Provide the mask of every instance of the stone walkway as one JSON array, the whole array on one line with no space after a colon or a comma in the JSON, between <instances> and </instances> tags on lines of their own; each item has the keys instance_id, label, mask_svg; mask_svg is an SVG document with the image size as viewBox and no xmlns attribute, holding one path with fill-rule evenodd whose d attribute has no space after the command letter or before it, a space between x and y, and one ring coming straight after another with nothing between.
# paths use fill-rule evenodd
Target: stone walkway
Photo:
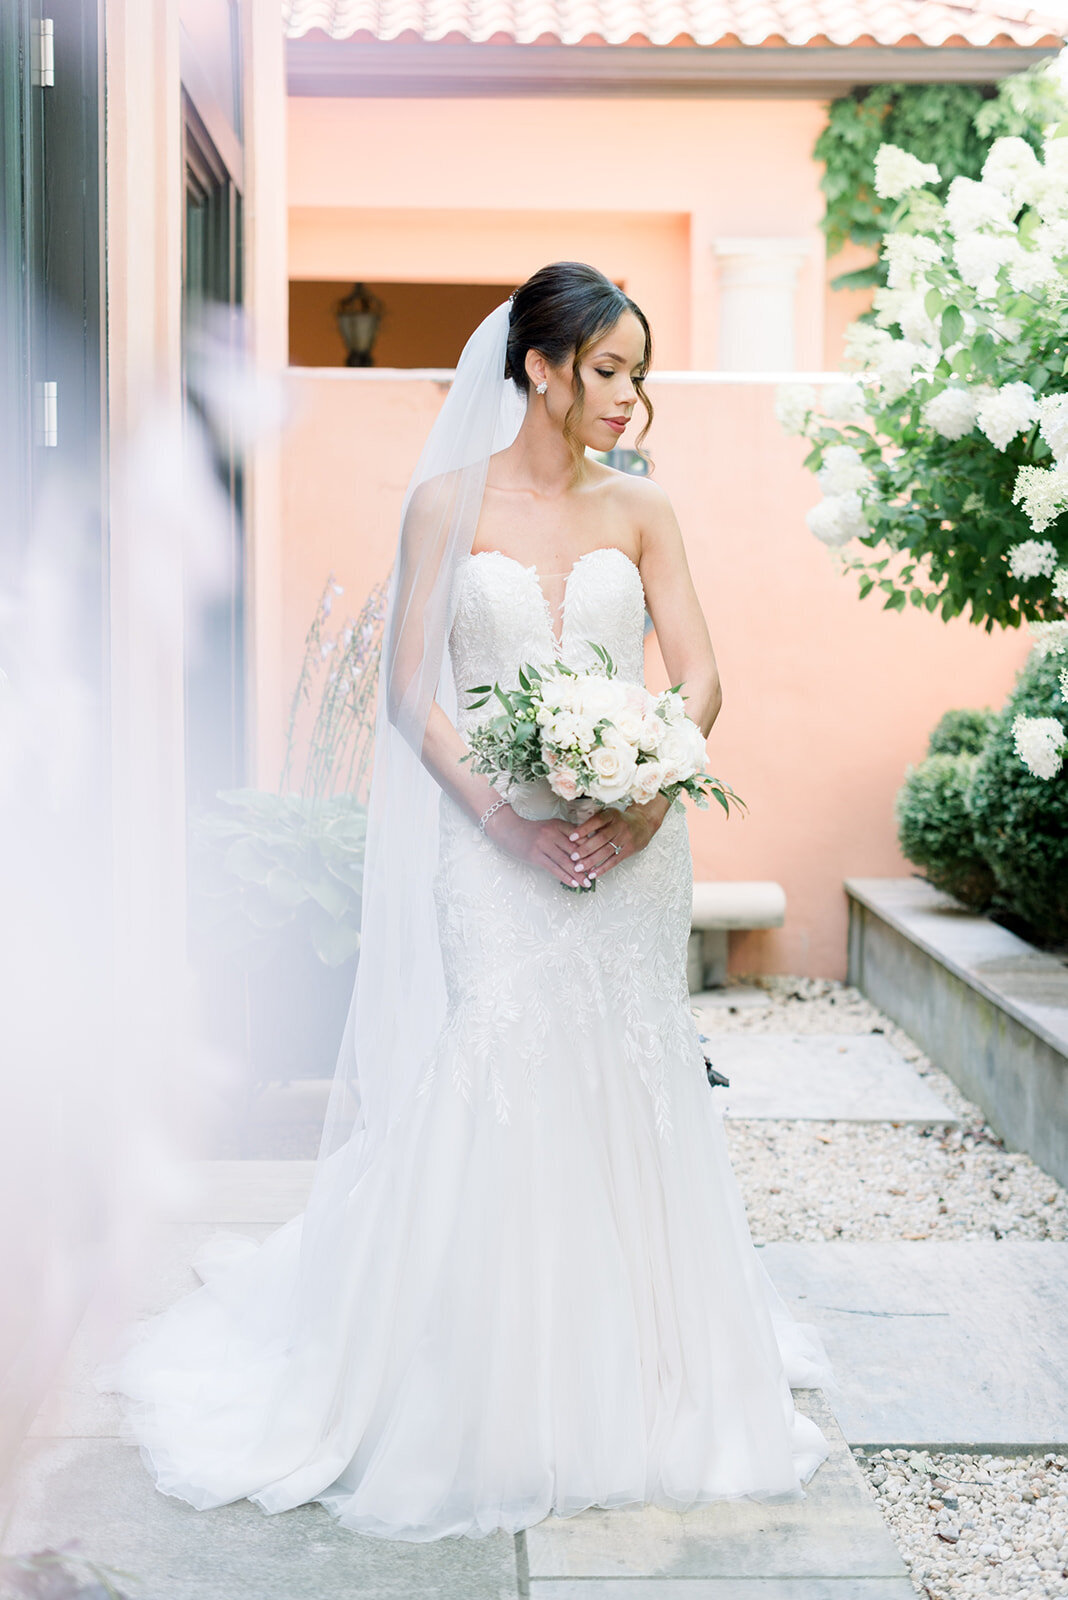
<instances>
[{"instance_id":1,"label":"stone walkway","mask_svg":"<svg viewBox=\"0 0 1068 1600\"><path fill-rule=\"evenodd\" d=\"M828 1433L833 1449L797 1503L724 1502L681 1516L645 1508L548 1520L520 1537L414 1545L365 1539L346 1532L319 1506L268 1517L247 1502L202 1514L155 1492L135 1450L117 1439L117 1401L90 1388L88 1352L75 1349L63 1384L40 1413L23 1455L21 1499L3 1542L8 1551L77 1539L96 1560L135 1575L121 1585L138 1600L517 1600L896 1600L1005 1593L1027 1600L1068 1593L1068 1497L1058 1493L1068 1415L1063 1373L1068 1363L1068 1205L1063 1191L1030 1163L981 1136L982 1116L853 990L795 980L795 989L738 988L699 1002L710 1056L731 1081L723 1095L732 1157L746 1196L753 1234L774 1279L798 1315L821 1326L841 1385L832 1409L823 1393L798 1390L794 1399ZM188 1261L219 1224L259 1239L302 1207L312 1166L301 1159L207 1163L203 1199L183 1223L170 1225L142 1289L142 1309L152 1311L196 1284ZM955 1211L970 1225L954 1231Z\"/></svg>"}]
</instances>

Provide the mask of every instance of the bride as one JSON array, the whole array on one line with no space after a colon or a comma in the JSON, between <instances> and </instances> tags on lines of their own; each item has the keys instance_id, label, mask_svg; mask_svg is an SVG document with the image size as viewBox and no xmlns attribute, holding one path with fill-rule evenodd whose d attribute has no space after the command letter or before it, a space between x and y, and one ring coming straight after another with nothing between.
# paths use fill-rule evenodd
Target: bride
<instances>
[{"instance_id":1,"label":"bride","mask_svg":"<svg viewBox=\"0 0 1068 1600\"><path fill-rule=\"evenodd\" d=\"M715 660L668 497L652 482L616 472L589 455L615 446L643 393L652 346L645 315L618 287L589 266L564 262L541 269L488 317L470 339L405 501L386 632L369 823L360 965L308 1208L260 1245L221 1240L197 1262L204 1286L138 1328L96 1382L125 1394L125 1426L162 1491L203 1509L247 1497L271 1513L316 1500L359 1533L412 1540L523 1529L550 1514L647 1502L678 1509L720 1499L796 1500L830 1449L818 1426L795 1409L790 1388L834 1381L816 1330L793 1322L753 1246L690 1008L685 973L693 879L685 817L662 798L571 824L544 785L514 786L506 798L463 761L472 685L513 682L524 662L593 666L593 644L607 648L622 679L642 683L646 607L672 683L683 683L688 713L708 735L722 702Z\"/></svg>"}]
</instances>

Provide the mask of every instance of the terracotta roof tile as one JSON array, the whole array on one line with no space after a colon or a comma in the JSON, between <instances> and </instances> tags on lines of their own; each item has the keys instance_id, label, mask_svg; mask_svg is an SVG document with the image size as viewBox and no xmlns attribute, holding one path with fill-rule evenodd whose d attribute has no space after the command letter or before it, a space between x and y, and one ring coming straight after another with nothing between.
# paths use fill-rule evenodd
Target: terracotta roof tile
<instances>
[{"instance_id":1,"label":"terracotta roof tile","mask_svg":"<svg viewBox=\"0 0 1068 1600\"><path fill-rule=\"evenodd\" d=\"M358 35L386 41L406 36L433 42L451 36L475 42L627 43L768 46L849 45L862 42L883 45L1049 46L1065 38L1068 16L1017 0L977 0L942 3L938 0L282 0L287 33L293 38L318 29L337 39Z\"/></svg>"}]
</instances>

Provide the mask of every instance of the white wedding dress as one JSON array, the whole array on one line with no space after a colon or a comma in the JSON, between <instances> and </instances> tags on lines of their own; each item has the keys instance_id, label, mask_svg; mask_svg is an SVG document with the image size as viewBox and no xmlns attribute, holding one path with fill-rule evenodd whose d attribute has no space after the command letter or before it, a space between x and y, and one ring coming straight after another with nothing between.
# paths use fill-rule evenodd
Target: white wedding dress
<instances>
[{"instance_id":1,"label":"white wedding dress","mask_svg":"<svg viewBox=\"0 0 1068 1600\"><path fill-rule=\"evenodd\" d=\"M791 1319L754 1249L689 1004L685 975L692 874L685 816L673 809L647 848L606 875L593 892L575 893L502 851L448 798L443 798L437 902L449 1005L445 1028L413 1094L347 1200L334 1318L297 1357L285 1345L302 1218L203 1275L206 1285L147 1323L97 1383L126 1393L125 1433L137 1441L160 1489L204 1509L246 1496L271 1513L317 1499L354 1531L410 1540L523 1528L550 1514L648 1501L678 1509L721 1498L795 1499L830 1450L822 1431L794 1407L790 1387L834 1381L816 1331ZM566 580L559 640L537 571L494 551L461 559L450 647L457 686L514 681L521 662L594 663L588 639L607 647L623 679L642 681L644 600L639 571L620 550L606 548L581 557Z\"/></svg>"}]
</instances>

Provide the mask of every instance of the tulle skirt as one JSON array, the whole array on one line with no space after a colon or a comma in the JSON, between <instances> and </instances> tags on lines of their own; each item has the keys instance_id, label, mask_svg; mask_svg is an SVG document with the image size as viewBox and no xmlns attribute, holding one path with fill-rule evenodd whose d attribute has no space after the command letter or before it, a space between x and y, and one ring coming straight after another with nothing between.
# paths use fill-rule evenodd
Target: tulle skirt
<instances>
[{"instance_id":1,"label":"tulle skirt","mask_svg":"<svg viewBox=\"0 0 1068 1600\"><path fill-rule=\"evenodd\" d=\"M792 1320L755 1250L679 971L689 924L689 853L683 819L673 812L647 850L604 879L594 894L575 896L504 857L457 813L445 818L440 892L451 1009L436 1050L411 1101L362 1171L336 1219L336 1273L316 1322L299 1306L301 1216L259 1244L218 1238L197 1262L205 1285L132 1332L120 1356L97 1372L97 1385L125 1394L123 1433L138 1444L160 1490L203 1509L247 1497L270 1513L318 1500L353 1531L410 1541L520 1529L555 1514L644 1502L679 1509L719 1499L796 1500L830 1449L819 1427L795 1408L790 1389L834 1381L816 1330ZM646 909L639 940L662 942L662 958L628 970L617 945L635 936L634 901ZM507 935L484 924L490 879L496 916L507 918ZM533 954L539 936L552 945L546 962Z\"/></svg>"}]
</instances>

